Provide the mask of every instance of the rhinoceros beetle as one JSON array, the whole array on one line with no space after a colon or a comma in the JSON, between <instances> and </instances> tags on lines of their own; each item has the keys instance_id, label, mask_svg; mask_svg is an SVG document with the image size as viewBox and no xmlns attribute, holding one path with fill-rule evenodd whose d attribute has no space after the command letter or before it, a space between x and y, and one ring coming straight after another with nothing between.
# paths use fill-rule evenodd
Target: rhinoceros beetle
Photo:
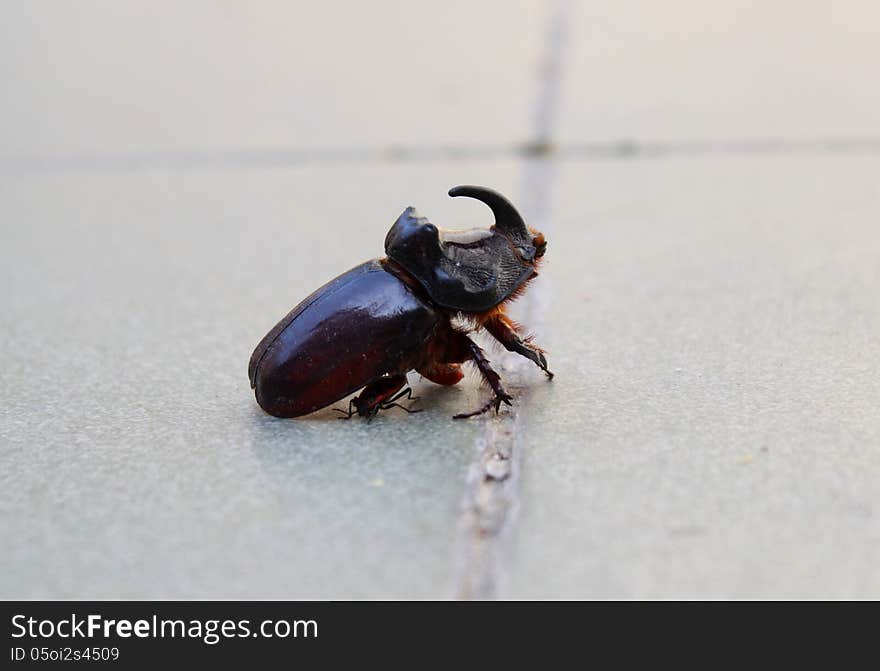
<instances>
[{"instance_id":1,"label":"rhinoceros beetle","mask_svg":"<svg viewBox=\"0 0 880 671\"><path fill-rule=\"evenodd\" d=\"M412 369L438 385L455 385L465 376L460 365L471 360L495 395L479 410L455 415L456 419L478 415L512 401L482 349L466 334L484 328L508 350L529 358L552 379L543 350L519 334L522 329L505 314L505 304L519 296L534 277L547 245L543 234L528 228L519 213L505 197L489 188L457 185L448 195L472 197L488 205L496 218L493 227L459 231L440 230L411 207L406 208L386 235L384 258L366 261L327 283L302 301L263 338L249 360L249 378L259 406L275 417L299 417L329 405L362 388L361 393L350 401L347 411L339 410L348 419L355 413L371 419L379 410L397 407L416 413L396 402L404 398L414 400L405 375Z\"/></svg>"}]
</instances>

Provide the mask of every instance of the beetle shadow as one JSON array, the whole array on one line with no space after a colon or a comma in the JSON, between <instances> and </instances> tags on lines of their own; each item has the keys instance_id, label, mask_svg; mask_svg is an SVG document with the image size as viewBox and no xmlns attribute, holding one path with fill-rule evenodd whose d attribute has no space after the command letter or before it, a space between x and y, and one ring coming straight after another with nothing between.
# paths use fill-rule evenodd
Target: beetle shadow
<instances>
[{"instance_id":1,"label":"beetle shadow","mask_svg":"<svg viewBox=\"0 0 880 671\"><path fill-rule=\"evenodd\" d=\"M461 385L450 387L434 384L426 380L419 379L408 384L412 389L412 399L401 399L398 403L413 412L409 412L399 407L382 409L371 419L360 417L355 411L349 418L348 413L350 400L359 394L360 390L326 407L304 416L291 419L274 418L263 413L256 407L257 420L265 417L270 422L293 423L306 426L319 426L340 421L372 425L384 419L403 421L408 418L413 420L431 415L447 413L450 418L457 413L471 401L476 402L479 394ZM488 390L483 389L483 394L489 394Z\"/></svg>"},{"instance_id":2,"label":"beetle shadow","mask_svg":"<svg viewBox=\"0 0 880 671\"><path fill-rule=\"evenodd\" d=\"M472 457L472 447L483 422L454 421L451 417L470 395L466 392L415 381L414 389L426 411L410 415L397 408L381 412L371 423L358 416L343 422L328 408L303 419L280 420L266 415L256 404L246 420L251 462L260 483L258 508L273 512L257 523L266 527L267 546L258 551L274 566L285 562L295 573L283 579L300 594L339 595L340 585L349 585L345 594L382 595L396 595L410 589L424 589L424 575L431 576L432 591L424 595L449 593L441 584L447 573L448 547L456 538L462 481Z\"/></svg>"},{"instance_id":3,"label":"beetle shadow","mask_svg":"<svg viewBox=\"0 0 880 671\"><path fill-rule=\"evenodd\" d=\"M349 419L336 410L346 410L352 395L309 415L293 419L280 419L267 415L254 403L247 423L251 449L260 464L274 479L279 491L291 491L291 487L309 490L321 483L333 490L337 480L327 481L328 473L353 473L367 460L377 472L407 473L436 467L437 472L423 477L446 477L444 470L450 460L457 462L468 455L483 426L479 418L459 420L453 419L454 415L479 408L491 395L491 391L470 378L455 386L438 385L416 375L411 377L410 386L417 401L405 401L404 406L420 412L409 412L397 407L382 410L370 421L355 414Z\"/></svg>"}]
</instances>

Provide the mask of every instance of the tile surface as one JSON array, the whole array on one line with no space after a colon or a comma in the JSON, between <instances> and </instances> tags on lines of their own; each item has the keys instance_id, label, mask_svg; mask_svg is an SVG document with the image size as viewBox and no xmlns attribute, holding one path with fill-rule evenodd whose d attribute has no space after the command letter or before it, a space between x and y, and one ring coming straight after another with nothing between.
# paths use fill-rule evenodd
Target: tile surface
<instances>
[{"instance_id":1,"label":"tile surface","mask_svg":"<svg viewBox=\"0 0 880 671\"><path fill-rule=\"evenodd\" d=\"M880 595L880 413L880 230L875 221L880 202L877 158L775 158L627 162L600 166L569 164L562 171L554 217L546 342L558 375L551 386L535 386L530 397L517 558L510 579L511 594L522 597L793 597L854 598Z\"/></svg>"},{"instance_id":2,"label":"tile surface","mask_svg":"<svg viewBox=\"0 0 880 671\"><path fill-rule=\"evenodd\" d=\"M510 545L497 550L500 597L880 597L880 340L880 179L877 11L872 3L733 3L707 8L701 3L444 3L199 3L160 9L153 3L38 3L4 3L0 25L0 71L5 93L0 119L0 590L3 598L446 598L462 593L462 506L479 452L491 438L517 426L518 476L508 489ZM426 411L412 416L388 413L371 424L339 421L327 410L302 421L276 421L257 409L245 375L249 354L262 335L302 297L348 267L381 254L384 235L401 210L412 203L438 224L461 229L490 223L484 206L446 198L445 190L456 183L488 184L511 196L549 235L548 261L528 297L513 308L550 353L554 382L494 349L489 354L518 398L514 416L460 423L449 416L485 399L475 379L446 390L410 377ZM522 146L544 137L557 147L545 157ZM654 141L667 152L632 150Z\"/></svg>"}]
</instances>

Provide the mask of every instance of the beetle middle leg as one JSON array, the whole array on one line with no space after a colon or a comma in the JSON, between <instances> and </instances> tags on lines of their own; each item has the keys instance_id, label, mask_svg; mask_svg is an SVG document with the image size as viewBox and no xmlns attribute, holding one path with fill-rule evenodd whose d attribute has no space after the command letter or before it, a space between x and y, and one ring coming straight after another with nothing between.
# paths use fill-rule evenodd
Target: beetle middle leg
<instances>
[{"instance_id":1,"label":"beetle middle leg","mask_svg":"<svg viewBox=\"0 0 880 671\"><path fill-rule=\"evenodd\" d=\"M531 360L545 372L550 380L555 375L549 370L544 352L541 348L531 343L529 338L523 339L519 334L517 325L499 310L483 324L487 331L509 351L517 353Z\"/></svg>"},{"instance_id":2,"label":"beetle middle leg","mask_svg":"<svg viewBox=\"0 0 880 671\"><path fill-rule=\"evenodd\" d=\"M448 358L454 361L462 361L469 360L473 361L483 378L494 392L495 397L478 410L468 413L460 413L453 416L454 419L462 419L483 414L494 407L497 414L501 404L511 405L512 397L503 388L500 377L496 371L490 367L490 363L482 349L476 343L463 333L455 331L446 353Z\"/></svg>"}]
</instances>

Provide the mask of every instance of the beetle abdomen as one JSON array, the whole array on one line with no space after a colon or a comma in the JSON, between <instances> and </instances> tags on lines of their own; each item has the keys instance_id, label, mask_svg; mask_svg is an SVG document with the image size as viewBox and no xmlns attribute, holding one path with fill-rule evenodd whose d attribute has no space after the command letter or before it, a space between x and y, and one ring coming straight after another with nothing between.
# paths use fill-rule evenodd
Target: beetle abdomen
<instances>
[{"instance_id":1,"label":"beetle abdomen","mask_svg":"<svg viewBox=\"0 0 880 671\"><path fill-rule=\"evenodd\" d=\"M352 269L320 288L291 311L259 344L251 357L249 375L259 405L270 414L281 417L297 417L324 407L354 392L382 375L404 373L417 365L422 346L431 335L442 315L418 298L396 277L385 270L377 260L371 260Z\"/></svg>"}]
</instances>

